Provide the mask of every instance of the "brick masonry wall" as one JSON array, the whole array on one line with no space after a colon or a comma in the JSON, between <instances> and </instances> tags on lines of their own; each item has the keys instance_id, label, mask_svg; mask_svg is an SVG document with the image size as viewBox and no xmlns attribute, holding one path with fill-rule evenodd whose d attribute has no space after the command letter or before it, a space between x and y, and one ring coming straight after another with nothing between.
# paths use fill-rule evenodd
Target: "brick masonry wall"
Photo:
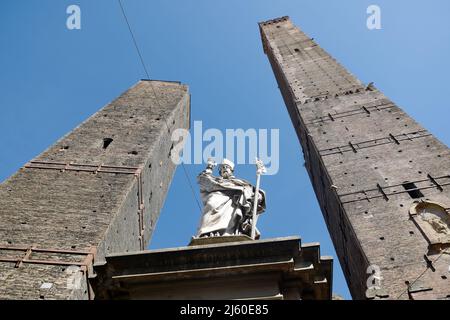
<instances>
[{"instance_id":1,"label":"brick masonry wall","mask_svg":"<svg viewBox=\"0 0 450 320\"><path fill-rule=\"evenodd\" d=\"M308 172L352 295L356 299L419 299L423 298L446 299L450 297L449 267L450 255L442 251L432 250L423 234L410 217L409 210L415 201L426 200L442 203L448 211L450 204L449 185L450 153L448 147L434 137L372 85L365 86L304 33L294 26L288 16L260 23L260 29L264 50L268 57L303 150L306 168ZM382 279L380 289L367 291L367 268L372 265L380 267ZM413 199L402 185L407 181L415 183L424 196L419 199ZM432 177L441 185L441 189L433 182Z\"/></svg>"},{"instance_id":2,"label":"brick masonry wall","mask_svg":"<svg viewBox=\"0 0 450 320\"><path fill-rule=\"evenodd\" d=\"M147 247L176 167L170 159L172 148L171 133L177 128L189 128L190 114L190 97L187 86L174 82L152 81L142 80L61 139L35 159L31 165L25 166L0 185L0 247L0 259L10 258L15 259L24 255L25 251L4 249L18 246L73 251L88 251L96 248L95 263L101 264L107 254L136 251ZM87 270L68 265L24 263L17 267L15 262L2 261L0 265L0 299L84 299L93 298L93 293L89 291L87 278L93 274ZM77 262L84 260L87 255L43 252L32 252L31 259ZM83 166L61 166L53 163L70 163ZM52 283L51 288L41 288L42 283ZM105 139L112 139L109 145Z\"/></svg>"}]
</instances>

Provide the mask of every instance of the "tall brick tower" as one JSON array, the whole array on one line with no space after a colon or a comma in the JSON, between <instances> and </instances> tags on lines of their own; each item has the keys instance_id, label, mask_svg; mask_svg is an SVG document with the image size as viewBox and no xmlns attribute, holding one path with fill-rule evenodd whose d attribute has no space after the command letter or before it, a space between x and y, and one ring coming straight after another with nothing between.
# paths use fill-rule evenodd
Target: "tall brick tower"
<instances>
[{"instance_id":1,"label":"tall brick tower","mask_svg":"<svg viewBox=\"0 0 450 320\"><path fill-rule=\"evenodd\" d=\"M143 80L109 104L25 166L0 185L0 299L93 299L89 278L95 276L92 270L93 262L101 263L106 256L119 252L140 251L148 245L175 168L170 156L172 149L171 132L177 128L188 128L190 119L190 97L187 86L174 82L153 81Z\"/></svg>"},{"instance_id":2,"label":"tall brick tower","mask_svg":"<svg viewBox=\"0 0 450 320\"><path fill-rule=\"evenodd\" d=\"M259 23L264 50L268 57L303 150L306 168L308 172L352 295L356 299L450 299L450 248L449 188L450 182L450 155L448 147L440 142L371 84L365 86L305 34L293 25L288 16Z\"/></svg>"}]
</instances>

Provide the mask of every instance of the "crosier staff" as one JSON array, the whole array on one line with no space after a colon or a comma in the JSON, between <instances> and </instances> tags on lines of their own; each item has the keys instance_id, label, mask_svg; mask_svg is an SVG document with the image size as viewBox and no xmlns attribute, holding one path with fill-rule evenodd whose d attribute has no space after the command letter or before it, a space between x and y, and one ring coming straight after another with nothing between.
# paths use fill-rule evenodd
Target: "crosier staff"
<instances>
[{"instance_id":1,"label":"crosier staff","mask_svg":"<svg viewBox=\"0 0 450 320\"><path fill-rule=\"evenodd\" d=\"M257 214L258 202L259 195L260 179L261 175L265 173L266 169L263 162L257 158L256 159L256 164L257 168L256 173L256 185L255 192L253 209L252 220L251 238L254 240L255 239L256 231Z\"/></svg>"}]
</instances>

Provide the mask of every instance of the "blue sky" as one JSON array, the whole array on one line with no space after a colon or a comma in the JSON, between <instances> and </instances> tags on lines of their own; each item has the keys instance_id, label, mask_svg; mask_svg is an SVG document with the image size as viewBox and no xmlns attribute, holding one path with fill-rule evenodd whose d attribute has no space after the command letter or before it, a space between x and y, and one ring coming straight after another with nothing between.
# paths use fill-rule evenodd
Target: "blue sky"
<instances>
[{"instance_id":1,"label":"blue sky","mask_svg":"<svg viewBox=\"0 0 450 320\"><path fill-rule=\"evenodd\" d=\"M262 177L262 187L267 193L267 211L261 218L258 226L264 238L299 235L303 242L321 242L322 255L335 256L334 292L350 298L338 261L304 167L301 150L267 59L262 50L257 22L288 14L294 22L365 83L372 82L448 146L450 139L448 121L450 114L447 97L450 68L450 2L446 0L423 1L353 0L341 1L309 0L235 0L221 1L199 0L122 0L139 43L151 77L155 79L178 80L189 85L192 96L192 120L202 120L204 128L280 129L280 169L277 175ZM6 178L78 124L145 76L116 0L44 0L36 1L2 0L0 6L0 181ZM199 211L180 167L173 181L150 248L185 246L196 230L199 218ZM366 26L366 8L371 4L380 5L382 12L382 30L369 31ZM82 14L82 30L66 29L66 8L72 4L80 5ZM237 174L251 181L255 180L254 166L243 165L236 168ZM192 182L204 166L186 165Z\"/></svg>"}]
</instances>

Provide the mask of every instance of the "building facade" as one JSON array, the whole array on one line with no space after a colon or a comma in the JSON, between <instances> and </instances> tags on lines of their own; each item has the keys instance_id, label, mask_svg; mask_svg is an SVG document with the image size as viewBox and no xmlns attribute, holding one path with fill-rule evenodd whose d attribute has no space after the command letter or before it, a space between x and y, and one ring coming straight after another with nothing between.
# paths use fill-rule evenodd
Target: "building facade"
<instances>
[{"instance_id":1,"label":"building facade","mask_svg":"<svg viewBox=\"0 0 450 320\"><path fill-rule=\"evenodd\" d=\"M258 240L243 240L233 236L223 236L196 242L197 244L184 247L108 255L104 264L95 266L97 276L93 284L97 299L132 300L154 300L260 300L332 300L332 274L333 258L326 256L321 256L319 243L301 243L300 237L289 237Z\"/></svg>"},{"instance_id":2,"label":"building facade","mask_svg":"<svg viewBox=\"0 0 450 320\"><path fill-rule=\"evenodd\" d=\"M312 39L292 24L288 16L259 23L264 51L268 57L303 150L305 165L308 172L352 295L356 299L450 299L450 262L450 220L449 216L450 198L450 153L448 147L437 139L376 88L373 84L364 85L326 52Z\"/></svg>"},{"instance_id":3,"label":"building facade","mask_svg":"<svg viewBox=\"0 0 450 320\"><path fill-rule=\"evenodd\" d=\"M176 82L155 81L143 80L88 119L0 185L0 299L94 299L89 279L95 276L92 264L104 262L105 256L120 252L126 253L146 249L176 167L171 158L173 147L170 134L177 128L189 129L190 115L190 97L187 86Z\"/></svg>"}]
</instances>

